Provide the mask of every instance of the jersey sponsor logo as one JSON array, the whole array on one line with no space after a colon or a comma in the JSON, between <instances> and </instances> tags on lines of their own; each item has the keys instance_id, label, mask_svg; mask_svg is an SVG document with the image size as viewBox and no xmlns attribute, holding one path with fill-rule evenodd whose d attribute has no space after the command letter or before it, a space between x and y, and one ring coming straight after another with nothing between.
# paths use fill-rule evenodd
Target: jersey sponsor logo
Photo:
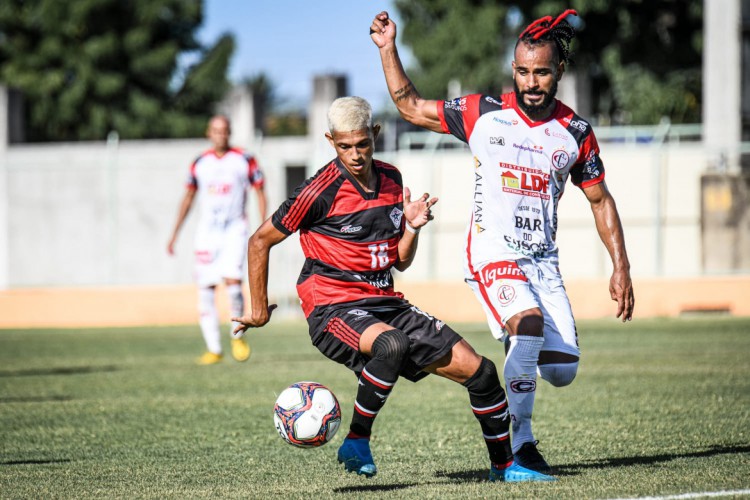
<instances>
[{"instance_id":1,"label":"jersey sponsor logo","mask_svg":"<svg viewBox=\"0 0 750 500\"><path fill-rule=\"evenodd\" d=\"M389 271L386 275L377 275L370 277L366 277L359 274L352 274L355 278L367 283L372 286L379 289L385 289L392 288L393 282L392 276Z\"/></svg>"},{"instance_id":2,"label":"jersey sponsor logo","mask_svg":"<svg viewBox=\"0 0 750 500\"><path fill-rule=\"evenodd\" d=\"M504 137L489 137L489 143L492 145L499 145L504 146L505 142Z\"/></svg>"},{"instance_id":3,"label":"jersey sponsor logo","mask_svg":"<svg viewBox=\"0 0 750 500\"><path fill-rule=\"evenodd\" d=\"M536 258L545 256L549 250L550 246L548 243L543 242L535 243L523 240L519 240L505 234L504 239L509 248L524 255Z\"/></svg>"},{"instance_id":4,"label":"jersey sponsor logo","mask_svg":"<svg viewBox=\"0 0 750 500\"><path fill-rule=\"evenodd\" d=\"M589 125L586 121L580 120L573 120L567 117L563 118L564 123L565 122L570 124L569 125L581 131L582 132L586 132L586 131L589 126Z\"/></svg>"},{"instance_id":5,"label":"jersey sponsor logo","mask_svg":"<svg viewBox=\"0 0 750 500\"><path fill-rule=\"evenodd\" d=\"M467 102L465 97L461 98L456 98L452 100L445 101L445 109L450 109L463 112L467 110L466 103Z\"/></svg>"},{"instance_id":6,"label":"jersey sponsor logo","mask_svg":"<svg viewBox=\"0 0 750 500\"><path fill-rule=\"evenodd\" d=\"M486 96L485 99L486 102L500 106L502 106L502 103L490 96Z\"/></svg>"},{"instance_id":7,"label":"jersey sponsor logo","mask_svg":"<svg viewBox=\"0 0 750 500\"><path fill-rule=\"evenodd\" d=\"M497 117L493 117L493 121L497 123L499 123L506 126L514 126L518 124L518 120L515 119L511 120L507 120Z\"/></svg>"},{"instance_id":8,"label":"jersey sponsor logo","mask_svg":"<svg viewBox=\"0 0 750 500\"><path fill-rule=\"evenodd\" d=\"M393 223L395 228L400 228L401 226L401 222L403 214L403 211L396 207L395 206L389 215L389 216Z\"/></svg>"},{"instance_id":9,"label":"jersey sponsor logo","mask_svg":"<svg viewBox=\"0 0 750 500\"><path fill-rule=\"evenodd\" d=\"M549 174L544 174L540 175L526 172L521 172L518 176L509 171L505 171L501 176L503 188L501 189L505 192L549 200L550 196L547 192L549 189Z\"/></svg>"},{"instance_id":10,"label":"jersey sponsor logo","mask_svg":"<svg viewBox=\"0 0 750 500\"><path fill-rule=\"evenodd\" d=\"M213 260L213 252L206 250L196 250L195 253L196 262L199 264L210 264Z\"/></svg>"},{"instance_id":11,"label":"jersey sponsor logo","mask_svg":"<svg viewBox=\"0 0 750 500\"><path fill-rule=\"evenodd\" d=\"M536 381L532 379L521 379L511 381L509 385L511 390L516 393L527 393L534 392L536 388Z\"/></svg>"},{"instance_id":12,"label":"jersey sponsor logo","mask_svg":"<svg viewBox=\"0 0 750 500\"><path fill-rule=\"evenodd\" d=\"M486 265L479 273L479 280L487 287L491 286L495 280L508 279L523 281L528 281L522 270L518 267L516 263L512 261L501 261Z\"/></svg>"},{"instance_id":13,"label":"jersey sponsor logo","mask_svg":"<svg viewBox=\"0 0 750 500\"><path fill-rule=\"evenodd\" d=\"M474 219L474 223L478 224L482 222L483 216L483 183L482 185L483 176L477 171L475 171L474 205L473 212Z\"/></svg>"},{"instance_id":14,"label":"jersey sponsor logo","mask_svg":"<svg viewBox=\"0 0 750 500\"><path fill-rule=\"evenodd\" d=\"M543 146L537 145L529 146L521 145L514 143L513 142L513 147L519 149L523 151L525 151L538 154L543 154Z\"/></svg>"},{"instance_id":15,"label":"jersey sponsor logo","mask_svg":"<svg viewBox=\"0 0 750 500\"><path fill-rule=\"evenodd\" d=\"M515 216L515 228L533 231L542 230L542 223L540 219L517 216Z\"/></svg>"},{"instance_id":16,"label":"jersey sponsor logo","mask_svg":"<svg viewBox=\"0 0 750 500\"><path fill-rule=\"evenodd\" d=\"M359 226L347 225L342 227L341 226L340 232L343 233L351 234L359 232L362 228L362 226Z\"/></svg>"},{"instance_id":17,"label":"jersey sponsor logo","mask_svg":"<svg viewBox=\"0 0 750 500\"><path fill-rule=\"evenodd\" d=\"M514 287L510 285L502 285L497 292L497 296L499 301L501 305L506 306L513 302L516 296L516 293Z\"/></svg>"},{"instance_id":18,"label":"jersey sponsor logo","mask_svg":"<svg viewBox=\"0 0 750 500\"><path fill-rule=\"evenodd\" d=\"M503 162L499 162L498 165L503 168L525 172L533 173L535 174L544 175L544 171L539 168L533 168L512 164Z\"/></svg>"},{"instance_id":19,"label":"jersey sponsor logo","mask_svg":"<svg viewBox=\"0 0 750 500\"><path fill-rule=\"evenodd\" d=\"M566 167L570 160L570 155L564 150L558 150L552 153L550 160L552 165L555 170L560 170Z\"/></svg>"},{"instance_id":20,"label":"jersey sponsor logo","mask_svg":"<svg viewBox=\"0 0 750 500\"><path fill-rule=\"evenodd\" d=\"M545 131L545 135L554 137L567 140L568 136L562 133L552 130L551 131L549 127L544 129L544 133Z\"/></svg>"},{"instance_id":21,"label":"jersey sponsor logo","mask_svg":"<svg viewBox=\"0 0 750 500\"><path fill-rule=\"evenodd\" d=\"M597 178L600 174L599 166L601 161L598 155L594 151L590 151L588 154L585 162L583 168L584 175L589 178Z\"/></svg>"},{"instance_id":22,"label":"jersey sponsor logo","mask_svg":"<svg viewBox=\"0 0 750 500\"><path fill-rule=\"evenodd\" d=\"M231 193L232 189L232 185L224 183L218 183L214 184L207 185L207 193L214 195L225 195Z\"/></svg>"}]
</instances>

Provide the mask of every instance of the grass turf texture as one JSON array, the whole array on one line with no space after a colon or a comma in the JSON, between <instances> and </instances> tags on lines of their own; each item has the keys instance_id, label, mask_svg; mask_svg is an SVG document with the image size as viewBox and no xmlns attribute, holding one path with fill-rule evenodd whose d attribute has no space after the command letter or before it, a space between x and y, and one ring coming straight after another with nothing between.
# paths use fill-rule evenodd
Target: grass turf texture
<instances>
[{"instance_id":1,"label":"grass turf texture","mask_svg":"<svg viewBox=\"0 0 750 500\"><path fill-rule=\"evenodd\" d=\"M432 376L416 385L402 379L378 417L371 446L380 472L373 480L345 473L334 457L350 420L356 382L350 371L326 359L311 346L304 324L273 324L249 336L254 355L243 365L226 356L220 365L202 367L192 364L203 347L197 327L65 330L0 330L0 498L131 498L269 497L456 498L482 497L533 498L607 498L745 489L750 486L750 319L636 320L626 326L614 321L579 322L579 334L584 356L576 382L559 390L541 382L534 419L541 450L557 471L559 482L540 484L487 483L488 460L478 424L469 410L466 391L457 384ZM277 393L298 380L314 380L331 387L342 405L344 424L331 443L319 449L298 449L284 443L273 428L272 409ZM502 346L491 338L484 325L455 325L478 350L502 365Z\"/></svg>"}]
</instances>

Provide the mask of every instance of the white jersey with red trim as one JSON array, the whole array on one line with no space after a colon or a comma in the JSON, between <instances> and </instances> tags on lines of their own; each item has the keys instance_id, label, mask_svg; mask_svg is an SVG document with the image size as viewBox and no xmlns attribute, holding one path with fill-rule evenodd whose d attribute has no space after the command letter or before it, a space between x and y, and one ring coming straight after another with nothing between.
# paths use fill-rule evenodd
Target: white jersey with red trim
<instances>
[{"instance_id":1,"label":"white jersey with red trim","mask_svg":"<svg viewBox=\"0 0 750 500\"><path fill-rule=\"evenodd\" d=\"M448 101L438 101L438 113L444 133L450 133L468 144L474 157L474 191L471 223L467 230L466 262L471 276L488 263L525 258L539 259L556 258L557 207L569 176L574 184L582 188L601 182L604 178L604 168L599 156L599 148L591 126L558 100L553 114L546 121L532 122L517 108L515 93L501 95L500 100L490 96L475 94Z\"/></svg>"},{"instance_id":2,"label":"white jersey with red trim","mask_svg":"<svg viewBox=\"0 0 750 500\"><path fill-rule=\"evenodd\" d=\"M219 157L214 150L209 150L200 155L191 166L188 181L188 188L197 189L200 212L199 228L212 229L221 229L238 220L244 220L246 215L247 189L251 186L257 188L262 188L264 180L255 158L236 148L232 148Z\"/></svg>"}]
</instances>

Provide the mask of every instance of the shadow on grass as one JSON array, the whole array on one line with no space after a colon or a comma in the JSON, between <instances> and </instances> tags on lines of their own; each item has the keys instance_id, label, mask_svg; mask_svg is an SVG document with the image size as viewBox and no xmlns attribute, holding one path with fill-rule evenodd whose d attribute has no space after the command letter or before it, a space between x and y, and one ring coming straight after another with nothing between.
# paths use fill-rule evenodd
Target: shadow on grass
<instances>
[{"instance_id":1,"label":"shadow on grass","mask_svg":"<svg viewBox=\"0 0 750 500\"><path fill-rule=\"evenodd\" d=\"M459 482L483 482L488 480L489 469L450 472L444 471L436 471L435 476L439 478L445 478Z\"/></svg>"},{"instance_id":2,"label":"shadow on grass","mask_svg":"<svg viewBox=\"0 0 750 500\"><path fill-rule=\"evenodd\" d=\"M67 463L72 461L69 459L30 459L28 460L19 460L1 461L0 465L4 466L21 465L44 465L62 463Z\"/></svg>"},{"instance_id":3,"label":"shadow on grass","mask_svg":"<svg viewBox=\"0 0 750 500\"><path fill-rule=\"evenodd\" d=\"M593 469L623 467L635 465L650 465L685 458L703 458L726 454L750 453L750 445L745 444L722 446L716 445L704 450L682 453L662 454L646 456L637 456L599 459L589 461L582 463L563 465L553 467L553 474L557 476L573 476L581 474L582 470ZM482 482L487 481L488 469L468 470L452 472L438 471L434 475L439 478L445 478L458 482Z\"/></svg>"},{"instance_id":4,"label":"shadow on grass","mask_svg":"<svg viewBox=\"0 0 750 500\"><path fill-rule=\"evenodd\" d=\"M0 370L0 378L5 377L43 376L50 375L72 375L94 373L111 372L116 371L120 368L110 365L105 366L97 366L65 367L32 369L20 370Z\"/></svg>"},{"instance_id":5,"label":"shadow on grass","mask_svg":"<svg viewBox=\"0 0 750 500\"><path fill-rule=\"evenodd\" d=\"M727 454L746 453L750 452L750 445L746 444L738 444L736 445L716 445L706 449L692 452L623 457L598 459L575 464L561 465L554 468L556 475L565 476L579 475L582 470L603 468L624 467L635 465L649 465L671 461L676 459L689 458L701 458L710 457Z\"/></svg>"},{"instance_id":6,"label":"shadow on grass","mask_svg":"<svg viewBox=\"0 0 750 500\"><path fill-rule=\"evenodd\" d=\"M336 493L346 493L369 492L383 492L394 491L408 488L419 485L417 483L406 483L402 484L374 485L348 486L346 487L334 488L332 491Z\"/></svg>"}]
</instances>

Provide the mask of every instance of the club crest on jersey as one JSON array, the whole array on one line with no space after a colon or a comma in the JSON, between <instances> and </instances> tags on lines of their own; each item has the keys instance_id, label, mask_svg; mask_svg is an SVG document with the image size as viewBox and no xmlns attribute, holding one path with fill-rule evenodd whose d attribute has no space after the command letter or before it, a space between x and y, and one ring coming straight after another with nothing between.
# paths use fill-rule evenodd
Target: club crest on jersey
<instances>
[{"instance_id":1,"label":"club crest on jersey","mask_svg":"<svg viewBox=\"0 0 750 500\"><path fill-rule=\"evenodd\" d=\"M396 207L394 207L389 216L393 223L396 228L400 228L401 226L401 222L403 214L403 211Z\"/></svg>"},{"instance_id":2,"label":"club crest on jersey","mask_svg":"<svg viewBox=\"0 0 750 500\"><path fill-rule=\"evenodd\" d=\"M570 158L569 154L564 150L558 150L552 153L551 160L552 167L556 170L560 170L564 168L569 164Z\"/></svg>"},{"instance_id":3,"label":"club crest on jersey","mask_svg":"<svg viewBox=\"0 0 750 500\"><path fill-rule=\"evenodd\" d=\"M514 287L510 285L502 285L499 289L497 295L499 301L501 305L505 306L513 302L516 296L516 293Z\"/></svg>"}]
</instances>

